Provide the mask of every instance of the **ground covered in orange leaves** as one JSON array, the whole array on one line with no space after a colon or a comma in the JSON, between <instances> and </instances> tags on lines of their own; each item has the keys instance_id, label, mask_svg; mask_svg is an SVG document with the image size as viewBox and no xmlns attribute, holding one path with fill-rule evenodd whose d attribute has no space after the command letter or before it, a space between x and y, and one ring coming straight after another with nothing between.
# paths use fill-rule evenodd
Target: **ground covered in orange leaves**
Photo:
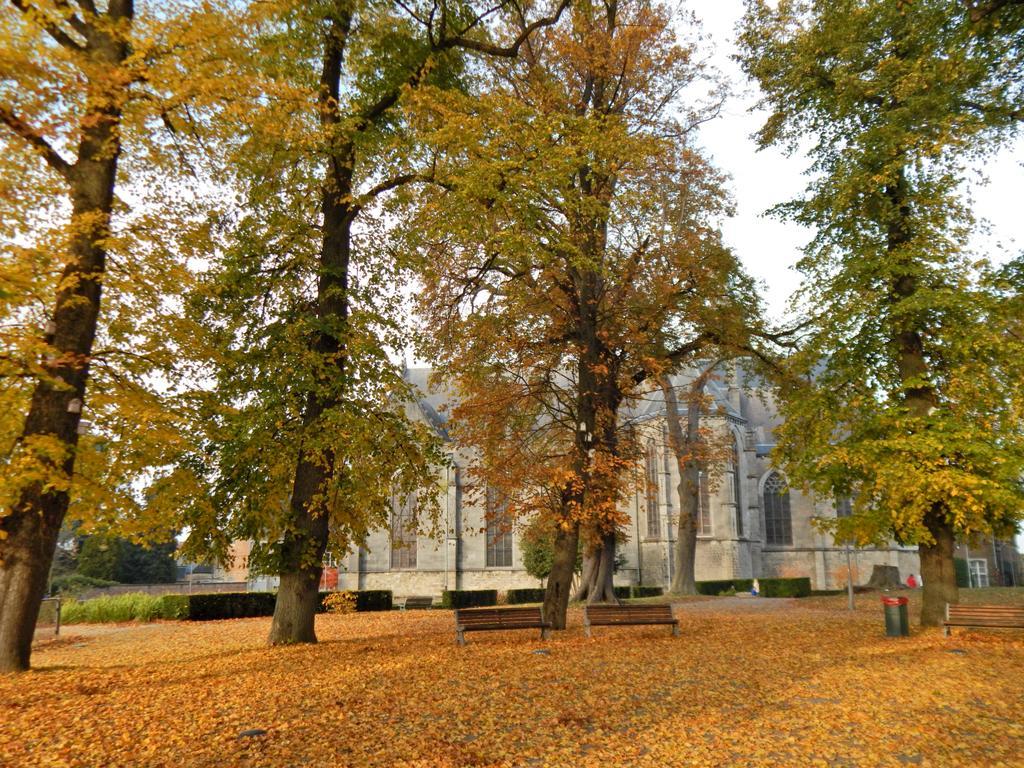
<instances>
[{"instance_id":1,"label":"ground covered in orange leaves","mask_svg":"<svg viewBox=\"0 0 1024 768\"><path fill-rule=\"evenodd\" d=\"M667 628L596 628L594 639L583 638L580 611L570 613L571 630L543 644L533 631L470 634L465 648L455 646L451 611L319 616L320 645L272 649L264 647L269 618L203 623L168 623L99 629L65 628L65 639L35 651L33 673L0 678L0 766L663 766L667 765L862 766L1024 765L1024 632L959 632L951 639L919 630L909 639L886 639L877 596L861 596L859 610L849 615L842 597L768 601L736 598L700 599L677 606L683 637L674 640ZM239 736L251 728L266 734Z\"/></svg>"}]
</instances>

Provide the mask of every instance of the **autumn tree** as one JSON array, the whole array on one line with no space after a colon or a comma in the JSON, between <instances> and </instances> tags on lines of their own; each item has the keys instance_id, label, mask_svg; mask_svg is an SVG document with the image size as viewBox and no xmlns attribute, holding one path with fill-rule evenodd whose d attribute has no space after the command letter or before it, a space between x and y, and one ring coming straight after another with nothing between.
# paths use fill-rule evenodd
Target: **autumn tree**
<instances>
[{"instance_id":1,"label":"autumn tree","mask_svg":"<svg viewBox=\"0 0 1024 768\"><path fill-rule=\"evenodd\" d=\"M173 3L154 4L138 11L130 0L58 2L11 0L0 8L0 285L0 466L0 671L27 669L35 623L59 532L66 517L87 521L86 531L119 528L125 536L166 540L173 530L156 495L147 496L147 485L160 478L180 447L181 412L169 405L176 393L174 296L189 282L188 251L173 247L177 228L187 228L194 194L185 184L175 192L175 212L162 207L170 181L178 177L172 145L159 132L162 98L182 87L178 54L206 30L201 12Z\"/></svg>"},{"instance_id":2,"label":"autumn tree","mask_svg":"<svg viewBox=\"0 0 1024 768\"><path fill-rule=\"evenodd\" d=\"M543 516L556 532L544 611L556 627L563 627L580 537L586 553L583 583L590 601L612 600L615 539L628 520L621 503L636 456L635 444L618 419L621 404L640 394L648 376L693 354L712 333L709 295L730 291L737 262L725 249L701 247L718 237L712 220L727 207L718 177L688 141L688 130L713 110L682 104L681 92L704 74L693 45L677 39L664 6L638 2L576 4L563 21L526 42L519 60L490 66L477 95L433 99L421 107L421 129L438 152L435 195L419 200L417 243L426 256L420 307L429 336L425 356L438 361L438 375L459 393L453 413L453 436L477 452L471 483L505 498L512 517Z\"/></svg>"},{"instance_id":3,"label":"autumn tree","mask_svg":"<svg viewBox=\"0 0 1024 768\"><path fill-rule=\"evenodd\" d=\"M750 2L741 37L744 67L760 85L771 116L759 134L760 145L809 143L814 179L801 199L779 207L779 212L817 230L799 266L806 277L802 295L813 329L807 344L792 359L783 398L778 455L792 481L809 485L822 496L854 497L854 516L837 522L841 534L863 543L890 538L918 545L925 590L921 624L940 623L944 604L958 601L952 554L956 536L978 532L1007 536L1021 519L1024 448L1020 435L1021 381L1012 375L1014 350L997 321L999 302L988 286L986 261L973 259L965 243L975 219L958 192L969 165L986 155L1013 122L992 117L1013 91L997 62L1019 58L1019 41L992 35L976 43L962 7L945 2Z\"/></svg>"},{"instance_id":4,"label":"autumn tree","mask_svg":"<svg viewBox=\"0 0 1024 768\"><path fill-rule=\"evenodd\" d=\"M462 87L466 55L513 57L533 31L555 21L568 2L535 9L512 0L450 3L442 2L385 3L338 0L303 3L288 1L254 5L238 20L237 81L226 86L233 106L195 117L191 126L225 137L211 145L223 161L219 183L240 191L242 205L224 218L229 233L218 242L219 259L192 305L196 318L215 330L209 356L217 383L210 399L209 441L205 455L194 455L216 503L196 511L189 548L222 551L231 535L256 541L252 565L280 576L270 643L315 642L314 621L324 552L344 552L372 527L389 524L393 501L424 488L421 498L430 500L434 465L441 460L429 429L410 420L401 407L411 394L393 357L405 347L400 288L407 262L389 243L385 207L393 192L431 177L430 161L408 137L403 102L410 93L427 86L443 90ZM505 35L501 23L507 16L523 22L514 33Z\"/></svg>"}]
</instances>

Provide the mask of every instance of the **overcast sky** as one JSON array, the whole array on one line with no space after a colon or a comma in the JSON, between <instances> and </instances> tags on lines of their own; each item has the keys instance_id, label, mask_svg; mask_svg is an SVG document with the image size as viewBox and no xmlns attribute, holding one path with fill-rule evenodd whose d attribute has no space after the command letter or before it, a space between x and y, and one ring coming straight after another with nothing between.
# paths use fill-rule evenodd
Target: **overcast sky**
<instances>
[{"instance_id":1,"label":"overcast sky","mask_svg":"<svg viewBox=\"0 0 1024 768\"><path fill-rule=\"evenodd\" d=\"M799 276L792 267L799 256L799 250L810 238L810 232L794 224L783 223L763 215L769 207L797 196L807 183L803 173L808 164L805 157L787 157L775 149L759 151L750 136L763 124L764 112L749 112L757 100L757 91L730 57L736 52L734 29L743 12L743 0L688 0L683 7L697 14L708 37L713 62L730 81L734 93L719 118L700 128L699 140L710 153L718 166L729 174L737 212L723 227L726 241L742 259L750 273L762 281L769 310L776 317L784 310L788 298L799 283ZM1021 187L1024 141L1020 141L1013 147L1003 152L984 168L989 183L972 185L976 216L989 220L991 233L975 239L974 248L1001 263L1024 248L1024 217L1021 213Z\"/></svg>"},{"instance_id":2,"label":"overcast sky","mask_svg":"<svg viewBox=\"0 0 1024 768\"><path fill-rule=\"evenodd\" d=\"M699 141L710 153L719 168L730 174L737 215L722 225L726 241L742 259L749 272L761 281L769 313L778 318L784 311L789 297L800 282L793 266L800 255L799 250L810 238L810 232L792 223L783 223L763 215L768 208L798 195L807 183L803 173L808 164L806 158L786 156L774 149L759 151L750 137L762 124L766 114L750 111L758 99L757 91L733 60L735 27L743 12L743 0L688 0L684 7L697 15L710 41L712 61L731 83L733 94L719 118L701 127ZM1024 167L1024 140L1020 140L978 169L979 179L968 190L975 203L975 215L986 223L987 233L978 233L971 245L979 253L1001 263L1020 253L1024 246L1024 211L1021 184ZM1018 547L1024 550L1024 531L1017 537Z\"/></svg>"}]
</instances>

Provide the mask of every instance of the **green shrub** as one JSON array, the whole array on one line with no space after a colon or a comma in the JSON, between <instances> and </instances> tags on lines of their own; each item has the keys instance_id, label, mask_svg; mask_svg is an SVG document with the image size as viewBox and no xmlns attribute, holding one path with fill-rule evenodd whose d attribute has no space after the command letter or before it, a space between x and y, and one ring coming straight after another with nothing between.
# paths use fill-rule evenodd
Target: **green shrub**
<instances>
[{"instance_id":1,"label":"green shrub","mask_svg":"<svg viewBox=\"0 0 1024 768\"><path fill-rule=\"evenodd\" d=\"M511 604L537 603L543 602L545 594L545 590L541 588L524 588L520 589L511 589L506 592L506 603Z\"/></svg>"},{"instance_id":2,"label":"green shrub","mask_svg":"<svg viewBox=\"0 0 1024 768\"><path fill-rule=\"evenodd\" d=\"M442 608L463 608L493 606L497 604L497 590L445 590L442 594Z\"/></svg>"},{"instance_id":3,"label":"green shrub","mask_svg":"<svg viewBox=\"0 0 1024 768\"><path fill-rule=\"evenodd\" d=\"M799 577L797 578L766 578L760 579L761 595L765 597L793 597L797 598L811 596L811 583L809 577Z\"/></svg>"},{"instance_id":4,"label":"green shrub","mask_svg":"<svg viewBox=\"0 0 1024 768\"><path fill-rule=\"evenodd\" d=\"M349 593L355 596L355 612L390 611L393 607L393 594L391 590L350 590ZM337 592L320 592L320 599L319 612L326 612L324 602L329 595L338 594Z\"/></svg>"},{"instance_id":5,"label":"green shrub","mask_svg":"<svg viewBox=\"0 0 1024 768\"><path fill-rule=\"evenodd\" d=\"M150 621L160 618L164 619L162 597L138 593L131 593L121 595L100 597L85 601L69 600L61 603L61 621L66 624L85 623L113 623L135 621Z\"/></svg>"},{"instance_id":6,"label":"green shrub","mask_svg":"<svg viewBox=\"0 0 1024 768\"><path fill-rule=\"evenodd\" d=\"M732 594L739 592L749 592L753 585L753 579L736 579L734 580L723 580L699 581L695 584L698 594L707 595L719 595L723 593L729 593L732 589Z\"/></svg>"},{"instance_id":7,"label":"green shrub","mask_svg":"<svg viewBox=\"0 0 1024 768\"><path fill-rule=\"evenodd\" d=\"M80 573L70 573L53 579L51 583L51 594L65 596L76 596L91 589L117 585L119 582L87 576Z\"/></svg>"},{"instance_id":8,"label":"green shrub","mask_svg":"<svg viewBox=\"0 0 1024 768\"><path fill-rule=\"evenodd\" d=\"M160 611L160 618L175 620L188 620L190 611L189 595L170 594L172 595L164 595L160 597L161 606Z\"/></svg>"},{"instance_id":9,"label":"green shrub","mask_svg":"<svg viewBox=\"0 0 1024 768\"><path fill-rule=\"evenodd\" d=\"M272 616L274 611L276 594L271 592L253 592L249 593L221 593L188 595L189 603L189 619L195 621Z\"/></svg>"}]
</instances>

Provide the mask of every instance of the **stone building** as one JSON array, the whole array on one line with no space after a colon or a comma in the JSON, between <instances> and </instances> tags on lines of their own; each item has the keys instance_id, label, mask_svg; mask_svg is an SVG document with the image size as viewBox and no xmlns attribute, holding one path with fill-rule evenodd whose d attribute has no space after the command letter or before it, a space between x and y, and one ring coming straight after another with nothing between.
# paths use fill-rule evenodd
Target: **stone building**
<instances>
[{"instance_id":1,"label":"stone building","mask_svg":"<svg viewBox=\"0 0 1024 768\"><path fill-rule=\"evenodd\" d=\"M779 576L809 576L815 589L837 588L846 584L847 551L811 526L812 517L841 515L833 501L812 498L788 487L784 474L772 466L768 458L776 416L759 394L711 380L706 390L713 402L707 424L733 442L732 459L702 482L696 573L698 580ZM445 589L502 589L540 586L523 568L518 532L503 533L503 524L488 517L481 504L470 502L464 492L464 479L470 456L451 443L452 466L438 470L442 532L435 536L417 534L411 524L413 509L399 504L394 511L393 532L375 531L362 548L336 563L339 589L391 589L397 595L438 594ZM673 570L678 508L676 464L668 448L664 406L660 393L656 391L622 415L641 433L645 446L644 479L628 501L632 524L620 552L620 566L615 583L667 586ZM850 557L855 584L866 583L875 563L898 566L903 579L920 572L915 548L895 546L852 550ZM425 395L407 406L409 417L424 420L445 437L445 394L428 390L429 369L409 369L408 377ZM682 375L673 382L682 390L689 379Z\"/></svg>"}]
</instances>

